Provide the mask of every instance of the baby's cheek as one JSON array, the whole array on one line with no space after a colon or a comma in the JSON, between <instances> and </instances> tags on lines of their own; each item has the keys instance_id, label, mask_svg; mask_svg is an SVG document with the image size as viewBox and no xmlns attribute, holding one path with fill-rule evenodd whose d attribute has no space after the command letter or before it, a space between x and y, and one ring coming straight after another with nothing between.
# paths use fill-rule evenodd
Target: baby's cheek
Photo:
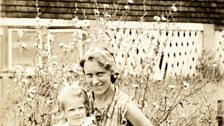
<instances>
[{"instance_id":1,"label":"baby's cheek","mask_svg":"<svg viewBox=\"0 0 224 126\"><path fill-rule=\"evenodd\" d=\"M84 116L88 115L87 114L87 109L83 109L79 112Z\"/></svg>"}]
</instances>

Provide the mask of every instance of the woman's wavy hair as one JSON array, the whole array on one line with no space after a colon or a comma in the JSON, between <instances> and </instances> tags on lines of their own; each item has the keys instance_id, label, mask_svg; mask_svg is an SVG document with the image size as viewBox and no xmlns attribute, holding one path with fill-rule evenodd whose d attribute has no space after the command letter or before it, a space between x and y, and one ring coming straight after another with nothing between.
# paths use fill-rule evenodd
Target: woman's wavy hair
<instances>
[{"instance_id":1,"label":"woman's wavy hair","mask_svg":"<svg viewBox=\"0 0 224 126\"><path fill-rule=\"evenodd\" d=\"M112 75L111 76L111 82L114 83L117 79L119 74L116 69L116 65L115 60L113 53L110 52L107 48L99 47L93 47L91 48L87 51L83 57L80 62L80 66L82 67L83 71L84 75L85 74L84 67L85 61L95 61L97 62L107 70L111 71Z\"/></svg>"}]
</instances>

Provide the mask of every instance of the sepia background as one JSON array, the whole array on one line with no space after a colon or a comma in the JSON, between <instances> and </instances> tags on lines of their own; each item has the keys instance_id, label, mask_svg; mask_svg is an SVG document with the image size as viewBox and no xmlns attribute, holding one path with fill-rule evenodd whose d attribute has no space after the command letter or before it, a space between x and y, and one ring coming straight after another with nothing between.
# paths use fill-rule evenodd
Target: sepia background
<instances>
[{"instance_id":1,"label":"sepia background","mask_svg":"<svg viewBox=\"0 0 224 126\"><path fill-rule=\"evenodd\" d=\"M224 76L224 0L218 0L104 0L12 0L1 0L0 57L0 104L0 123L4 126L25 126L38 125L48 126L57 122L58 118L57 93L63 85L74 83L74 81L81 81L85 86L85 81L78 65L80 59L87 49L91 46L103 46L114 52L115 59L120 73L119 77L118 86L133 98L133 99L152 122L154 125L169 126L210 126L223 125L224 107Z\"/></svg>"}]
</instances>

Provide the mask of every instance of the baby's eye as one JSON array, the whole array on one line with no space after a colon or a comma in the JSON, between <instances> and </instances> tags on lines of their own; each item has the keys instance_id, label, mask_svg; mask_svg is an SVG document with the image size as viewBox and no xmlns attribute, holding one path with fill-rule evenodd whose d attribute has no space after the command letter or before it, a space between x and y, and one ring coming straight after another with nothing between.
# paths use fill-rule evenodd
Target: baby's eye
<instances>
[{"instance_id":1,"label":"baby's eye","mask_svg":"<svg viewBox=\"0 0 224 126\"><path fill-rule=\"evenodd\" d=\"M77 109L84 109L86 107L83 106L81 106Z\"/></svg>"},{"instance_id":2,"label":"baby's eye","mask_svg":"<svg viewBox=\"0 0 224 126\"><path fill-rule=\"evenodd\" d=\"M69 109L70 112L76 110L74 109Z\"/></svg>"}]
</instances>

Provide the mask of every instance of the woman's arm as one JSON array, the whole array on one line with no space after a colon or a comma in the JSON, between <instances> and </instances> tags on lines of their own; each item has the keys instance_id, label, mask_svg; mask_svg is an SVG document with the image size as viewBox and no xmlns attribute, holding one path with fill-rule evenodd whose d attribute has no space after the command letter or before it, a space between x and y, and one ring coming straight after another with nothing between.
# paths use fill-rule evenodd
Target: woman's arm
<instances>
[{"instance_id":1,"label":"woman's arm","mask_svg":"<svg viewBox=\"0 0 224 126\"><path fill-rule=\"evenodd\" d=\"M152 124L142 111L141 111L133 101L129 102L129 103L127 107L127 110L126 115L125 115L127 120L129 120L132 124L134 126L153 126Z\"/></svg>"}]
</instances>

